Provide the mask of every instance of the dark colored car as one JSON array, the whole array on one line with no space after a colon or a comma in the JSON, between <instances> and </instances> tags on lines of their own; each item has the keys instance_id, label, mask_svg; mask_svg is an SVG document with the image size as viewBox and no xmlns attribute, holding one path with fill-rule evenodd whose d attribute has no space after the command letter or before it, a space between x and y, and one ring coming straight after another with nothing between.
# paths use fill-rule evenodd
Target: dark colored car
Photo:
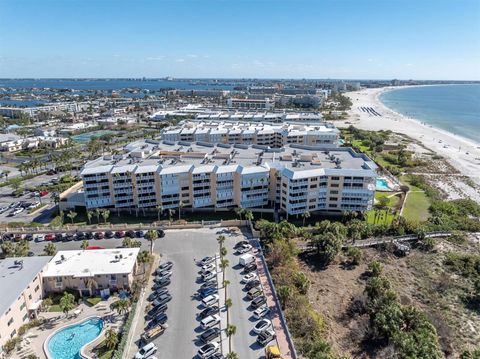
<instances>
[{"instance_id":1,"label":"dark colored car","mask_svg":"<svg viewBox=\"0 0 480 359\"><path fill-rule=\"evenodd\" d=\"M145 236L145 232L143 230L139 230L135 232L136 237L141 238L143 238Z\"/></svg>"},{"instance_id":2,"label":"dark colored car","mask_svg":"<svg viewBox=\"0 0 480 359\"><path fill-rule=\"evenodd\" d=\"M85 232L85 238L88 239L93 239L94 237L93 233L91 232Z\"/></svg>"},{"instance_id":3,"label":"dark colored car","mask_svg":"<svg viewBox=\"0 0 480 359\"><path fill-rule=\"evenodd\" d=\"M153 301L159 297L163 295L168 293L168 289L164 287L160 287L158 290L153 289L155 290L148 296L150 297L146 298L150 301Z\"/></svg>"},{"instance_id":4,"label":"dark colored car","mask_svg":"<svg viewBox=\"0 0 480 359\"><path fill-rule=\"evenodd\" d=\"M130 238L134 238L136 237L135 235L135 231L131 230L128 230L125 235Z\"/></svg>"},{"instance_id":5,"label":"dark colored car","mask_svg":"<svg viewBox=\"0 0 480 359\"><path fill-rule=\"evenodd\" d=\"M208 343L215 339L219 337L221 332L220 329L215 327L216 328L210 328L208 329L199 336L199 339L204 343Z\"/></svg>"},{"instance_id":6,"label":"dark colored car","mask_svg":"<svg viewBox=\"0 0 480 359\"><path fill-rule=\"evenodd\" d=\"M34 252L30 251L29 251L27 255L29 257L31 257L35 255Z\"/></svg>"},{"instance_id":7,"label":"dark colored car","mask_svg":"<svg viewBox=\"0 0 480 359\"><path fill-rule=\"evenodd\" d=\"M173 267L173 263L170 261L165 263L164 263L160 265L159 266L157 270L157 272L160 272L165 270L169 270Z\"/></svg>"},{"instance_id":8,"label":"dark colored car","mask_svg":"<svg viewBox=\"0 0 480 359\"><path fill-rule=\"evenodd\" d=\"M257 268L257 266L255 262L253 262L247 265L243 268L243 273L246 274L247 274L256 270Z\"/></svg>"},{"instance_id":9,"label":"dark colored car","mask_svg":"<svg viewBox=\"0 0 480 359\"><path fill-rule=\"evenodd\" d=\"M165 232L161 229L159 229L157 230L158 238L163 238L165 236Z\"/></svg>"},{"instance_id":10,"label":"dark colored car","mask_svg":"<svg viewBox=\"0 0 480 359\"><path fill-rule=\"evenodd\" d=\"M63 241L63 235L60 233L56 233L55 236L54 242L55 240L55 242L59 242Z\"/></svg>"},{"instance_id":11,"label":"dark colored car","mask_svg":"<svg viewBox=\"0 0 480 359\"><path fill-rule=\"evenodd\" d=\"M98 239L99 240L104 238L105 237L103 232L96 232L95 235L95 239Z\"/></svg>"},{"instance_id":12,"label":"dark colored car","mask_svg":"<svg viewBox=\"0 0 480 359\"><path fill-rule=\"evenodd\" d=\"M66 242L73 241L75 238L74 234L70 233L67 233L63 239L63 242Z\"/></svg>"},{"instance_id":13,"label":"dark colored car","mask_svg":"<svg viewBox=\"0 0 480 359\"><path fill-rule=\"evenodd\" d=\"M201 289L200 288L199 293L202 299L212 294L218 293L217 292L217 288L211 287L207 288Z\"/></svg>"},{"instance_id":14,"label":"dark colored car","mask_svg":"<svg viewBox=\"0 0 480 359\"><path fill-rule=\"evenodd\" d=\"M147 325L145 329L145 330L149 330L153 328L159 324L164 324L167 322L168 318L166 314L167 313L162 312L161 313L154 317Z\"/></svg>"},{"instance_id":15,"label":"dark colored car","mask_svg":"<svg viewBox=\"0 0 480 359\"><path fill-rule=\"evenodd\" d=\"M215 314L219 312L219 307L215 305L208 307L200 312L198 315L199 320L201 320L211 315Z\"/></svg>"},{"instance_id":16,"label":"dark colored car","mask_svg":"<svg viewBox=\"0 0 480 359\"><path fill-rule=\"evenodd\" d=\"M25 236L25 240L30 241L31 241L35 238L33 238L33 234L26 234Z\"/></svg>"},{"instance_id":17,"label":"dark colored car","mask_svg":"<svg viewBox=\"0 0 480 359\"><path fill-rule=\"evenodd\" d=\"M168 293L166 293L159 296L159 297L154 300L153 305L155 306L159 306L165 304L171 300L172 298L172 296Z\"/></svg>"},{"instance_id":18,"label":"dark colored car","mask_svg":"<svg viewBox=\"0 0 480 359\"><path fill-rule=\"evenodd\" d=\"M124 238L125 236L125 232L123 231L119 231L115 232L115 237L120 238Z\"/></svg>"},{"instance_id":19,"label":"dark colored car","mask_svg":"<svg viewBox=\"0 0 480 359\"><path fill-rule=\"evenodd\" d=\"M76 236L76 240L78 241L85 240L86 238L86 237L85 233L81 232L77 232Z\"/></svg>"},{"instance_id":20,"label":"dark colored car","mask_svg":"<svg viewBox=\"0 0 480 359\"><path fill-rule=\"evenodd\" d=\"M253 300L251 303L252 308L256 309L257 308L266 303L266 297L264 296L259 296L254 299Z\"/></svg>"},{"instance_id":21,"label":"dark colored car","mask_svg":"<svg viewBox=\"0 0 480 359\"><path fill-rule=\"evenodd\" d=\"M106 231L105 234L105 238L110 239L114 237L114 232L110 231Z\"/></svg>"},{"instance_id":22,"label":"dark colored car","mask_svg":"<svg viewBox=\"0 0 480 359\"><path fill-rule=\"evenodd\" d=\"M216 279L211 279L213 280L209 280L203 283L200 288L201 290L207 288L217 288L217 283Z\"/></svg>"},{"instance_id":23,"label":"dark colored car","mask_svg":"<svg viewBox=\"0 0 480 359\"><path fill-rule=\"evenodd\" d=\"M154 318L161 313L162 313L166 311L168 307L167 304L164 304L153 308L146 314L145 319L146 320L150 320Z\"/></svg>"},{"instance_id":24,"label":"dark colored car","mask_svg":"<svg viewBox=\"0 0 480 359\"><path fill-rule=\"evenodd\" d=\"M157 287L158 288L168 286L171 282L170 278L157 278L155 279L155 283Z\"/></svg>"},{"instance_id":25,"label":"dark colored car","mask_svg":"<svg viewBox=\"0 0 480 359\"><path fill-rule=\"evenodd\" d=\"M260 281L257 279L255 280L253 280L249 282L245 285L245 289L248 290L249 290L260 285Z\"/></svg>"}]
</instances>

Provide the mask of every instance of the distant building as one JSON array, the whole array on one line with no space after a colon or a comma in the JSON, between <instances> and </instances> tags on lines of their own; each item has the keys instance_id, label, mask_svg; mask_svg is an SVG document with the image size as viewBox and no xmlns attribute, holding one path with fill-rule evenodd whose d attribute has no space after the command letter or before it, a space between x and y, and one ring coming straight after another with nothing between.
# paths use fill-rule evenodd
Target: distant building
<instances>
[{"instance_id":1,"label":"distant building","mask_svg":"<svg viewBox=\"0 0 480 359\"><path fill-rule=\"evenodd\" d=\"M253 109L261 109L266 110L273 109L274 105L269 98L259 99L246 99L232 98L227 99L227 107L231 108L244 109L250 110Z\"/></svg>"},{"instance_id":2,"label":"distant building","mask_svg":"<svg viewBox=\"0 0 480 359\"><path fill-rule=\"evenodd\" d=\"M396 79L392 79L394 80L391 80L391 86L400 86L401 82L400 84L400 80Z\"/></svg>"},{"instance_id":3,"label":"distant building","mask_svg":"<svg viewBox=\"0 0 480 359\"><path fill-rule=\"evenodd\" d=\"M0 357L2 353L2 346L10 339L16 336L20 327L36 317L43 297L42 284L42 276L44 269L51 258L47 256L37 256L33 257L27 257L7 258L0 261L0 287L2 290L0 297Z\"/></svg>"},{"instance_id":4,"label":"distant building","mask_svg":"<svg viewBox=\"0 0 480 359\"><path fill-rule=\"evenodd\" d=\"M43 273L43 283L45 292L62 292L68 289L78 291L80 296L98 295L101 291L106 289L115 291L120 290L130 290L133 282L137 267L136 261L139 252L139 248L118 248L114 249L84 250L59 251L50 262Z\"/></svg>"},{"instance_id":5,"label":"distant building","mask_svg":"<svg viewBox=\"0 0 480 359\"><path fill-rule=\"evenodd\" d=\"M67 102L65 103L55 103L47 104L42 106L21 108L11 107L0 107L0 115L8 117L15 117L23 113L34 117L40 113L45 112L63 111L68 112L78 112L88 108L89 104L88 103L74 102Z\"/></svg>"}]
</instances>

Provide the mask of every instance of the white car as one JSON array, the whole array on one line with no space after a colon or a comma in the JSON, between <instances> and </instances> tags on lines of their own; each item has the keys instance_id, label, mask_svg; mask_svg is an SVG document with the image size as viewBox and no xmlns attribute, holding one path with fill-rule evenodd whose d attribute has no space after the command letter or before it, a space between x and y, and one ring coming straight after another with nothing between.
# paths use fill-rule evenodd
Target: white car
<instances>
[{"instance_id":1,"label":"white car","mask_svg":"<svg viewBox=\"0 0 480 359\"><path fill-rule=\"evenodd\" d=\"M242 278L241 282L246 284L254 280L257 280L258 278L257 274L253 273L249 273Z\"/></svg>"},{"instance_id":2,"label":"white car","mask_svg":"<svg viewBox=\"0 0 480 359\"><path fill-rule=\"evenodd\" d=\"M34 240L36 241L34 242L43 242L45 239L45 235L43 234L37 234Z\"/></svg>"},{"instance_id":3,"label":"white car","mask_svg":"<svg viewBox=\"0 0 480 359\"><path fill-rule=\"evenodd\" d=\"M220 322L220 316L217 314L206 317L200 323L201 326L204 330L212 327L216 325Z\"/></svg>"},{"instance_id":4,"label":"white car","mask_svg":"<svg viewBox=\"0 0 480 359\"><path fill-rule=\"evenodd\" d=\"M249 244L246 244L242 246L236 251L240 254L243 254L249 252L252 248L253 247Z\"/></svg>"},{"instance_id":5,"label":"white car","mask_svg":"<svg viewBox=\"0 0 480 359\"><path fill-rule=\"evenodd\" d=\"M269 313L269 309L267 306L263 306L258 308L253 312L253 316L257 319L261 319L262 318Z\"/></svg>"},{"instance_id":6,"label":"white car","mask_svg":"<svg viewBox=\"0 0 480 359\"><path fill-rule=\"evenodd\" d=\"M201 271L202 269L202 273L205 273L213 271L216 269L216 264L214 263L211 263L207 264L203 266L202 265Z\"/></svg>"},{"instance_id":7,"label":"white car","mask_svg":"<svg viewBox=\"0 0 480 359\"><path fill-rule=\"evenodd\" d=\"M214 260L215 262L215 257L212 257L209 256L205 257L198 262L198 264L204 266L202 265L206 265L212 263Z\"/></svg>"},{"instance_id":8,"label":"white car","mask_svg":"<svg viewBox=\"0 0 480 359\"><path fill-rule=\"evenodd\" d=\"M219 351L219 343L215 342L212 342L201 347L198 352L198 356L203 359L204 358L209 358L209 357Z\"/></svg>"},{"instance_id":9,"label":"white car","mask_svg":"<svg viewBox=\"0 0 480 359\"><path fill-rule=\"evenodd\" d=\"M216 272L205 272L207 273L202 273L202 278L205 282L206 281L216 278L217 275Z\"/></svg>"},{"instance_id":10,"label":"white car","mask_svg":"<svg viewBox=\"0 0 480 359\"><path fill-rule=\"evenodd\" d=\"M253 329L255 333L259 334L260 333L272 327L272 324L270 320L266 319L262 319L255 325Z\"/></svg>"},{"instance_id":11,"label":"white car","mask_svg":"<svg viewBox=\"0 0 480 359\"><path fill-rule=\"evenodd\" d=\"M208 296L202 300L202 304L206 307L209 307L217 303L219 299L219 295L217 294L213 294L209 296Z\"/></svg>"},{"instance_id":12,"label":"white car","mask_svg":"<svg viewBox=\"0 0 480 359\"><path fill-rule=\"evenodd\" d=\"M25 209L22 207L18 207L20 208L16 208L12 213L12 215L16 215L23 212Z\"/></svg>"},{"instance_id":13,"label":"white car","mask_svg":"<svg viewBox=\"0 0 480 359\"><path fill-rule=\"evenodd\" d=\"M157 352L157 348L154 343L149 343L141 348L135 355L135 359L146 359L150 357Z\"/></svg>"}]
</instances>

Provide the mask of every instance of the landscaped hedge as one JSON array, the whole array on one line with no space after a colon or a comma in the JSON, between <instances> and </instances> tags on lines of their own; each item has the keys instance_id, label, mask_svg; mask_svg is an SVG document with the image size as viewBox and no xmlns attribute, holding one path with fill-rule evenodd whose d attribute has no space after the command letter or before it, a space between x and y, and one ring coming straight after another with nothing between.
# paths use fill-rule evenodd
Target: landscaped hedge
<instances>
[{"instance_id":1,"label":"landscaped hedge","mask_svg":"<svg viewBox=\"0 0 480 359\"><path fill-rule=\"evenodd\" d=\"M121 335L121 339L112 357L112 359L121 359L125 348L129 332L135 315L137 304L137 302L133 302L135 303L132 303L132 308L120 334Z\"/></svg>"}]
</instances>

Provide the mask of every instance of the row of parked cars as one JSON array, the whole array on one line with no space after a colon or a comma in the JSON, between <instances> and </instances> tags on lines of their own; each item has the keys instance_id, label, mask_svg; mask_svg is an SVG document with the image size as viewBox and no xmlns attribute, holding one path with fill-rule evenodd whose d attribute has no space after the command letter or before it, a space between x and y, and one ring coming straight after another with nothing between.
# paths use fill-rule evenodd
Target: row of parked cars
<instances>
[{"instance_id":1,"label":"row of parked cars","mask_svg":"<svg viewBox=\"0 0 480 359\"><path fill-rule=\"evenodd\" d=\"M256 342L263 347L277 337L273 328L271 320L267 318L270 310L267 304L267 299L264 293L257 271L256 257L244 249L253 247L246 241L239 241L234 247L234 248L238 254L243 254L239 258L239 264L240 264L243 276L241 280L242 284L244 284L244 291L246 291L246 297L250 302L249 306L253 311L252 316L257 321L254 326L253 331L257 336Z\"/></svg>"},{"instance_id":2,"label":"row of parked cars","mask_svg":"<svg viewBox=\"0 0 480 359\"><path fill-rule=\"evenodd\" d=\"M141 337L140 344L142 346L135 356L135 359L157 359L154 355L158 349L152 341L156 338L164 333L168 326L167 323L168 318L166 312L168 307L167 303L171 301L172 297L167 287L170 285L173 266L173 262L165 262L158 267L155 272L154 285L153 283L152 292L147 299L150 303L148 307L148 310L145 316L146 324L144 332Z\"/></svg>"},{"instance_id":3,"label":"row of parked cars","mask_svg":"<svg viewBox=\"0 0 480 359\"><path fill-rule=\"evenodd\" d=\"M198 291L198 296L201 301L203 309L198 313L197 318L200 322L200 327L203 331L198 337L199 342L203 345L198 349L198 355L200 358L217 359L223 359L224 357L220 350L220 344L216 341L221 339L219 297L218 291L217 270L217 262L215 256L207 256L196 263L200 268L199 272L202 283Z\"/></svg>"},{"instance_id":4,"label":"row of parked cars","mask_svg":"<svg viewBox=\"0 0 480 359\"><path fill-rule=\"evenodd\" d=\"M0 214L3 214L9 211L8 217L11 217L23 212L27 210L32 210L36 208L40 205L40 201L30 202L20 201L22 202L13 202L9 205L0 207Z\"/></svg>"},{"instance_id":5,"label":"row of parked cars","mask_svg":"<svg viewBox=\"0 0 480 359\"><path fill-rule=\"evenodd\" d=\"M143 238L147 232L143 230L138 230L136 231L130 230L128 231L105 231L89 232L91 231L84 232L80 231L68 233L59 233L35 234L6 234L3 239L14 241L18 241L23 240L39 242L48 241L57 242L80 241L94 239L100 240L101 239L108 239L129 237L132 238ZM157 229L158 237L162 238L165 234L163 230Z\"/></svg>"}]
</instances>

